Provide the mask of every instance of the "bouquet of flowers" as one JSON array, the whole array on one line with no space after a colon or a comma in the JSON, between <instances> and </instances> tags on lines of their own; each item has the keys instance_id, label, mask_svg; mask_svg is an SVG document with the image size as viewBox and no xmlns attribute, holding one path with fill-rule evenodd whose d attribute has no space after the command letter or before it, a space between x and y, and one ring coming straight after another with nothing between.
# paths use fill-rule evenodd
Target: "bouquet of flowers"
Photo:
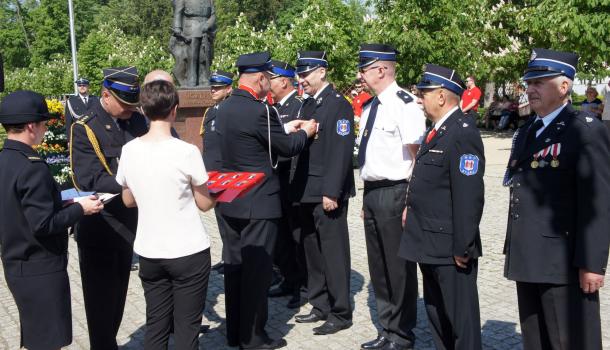
<instances>
[{"instance_id":1,"label":"bouquet of flowers","mask_svg":"<svg viewBox=\"0 0 610 350\"><path fill-rule=\"evenodd\" d=\"M45 160L49 166L54 177L58 184L63 185L67 185L70 178L69 156L67 146L67 140L65 128L65 124L64 107L61 102L56 99L47 99L46 101L50 114L55 117L49 120L47 124L48 129L44 136L43 142L39 145L33 147Z\"/></svg>"}]
</instances>

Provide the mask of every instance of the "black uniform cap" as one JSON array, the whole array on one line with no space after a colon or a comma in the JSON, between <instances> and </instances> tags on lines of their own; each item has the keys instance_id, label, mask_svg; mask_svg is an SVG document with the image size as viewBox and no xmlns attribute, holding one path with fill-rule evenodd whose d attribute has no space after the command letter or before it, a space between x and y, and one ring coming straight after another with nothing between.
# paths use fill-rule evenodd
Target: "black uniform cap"
<instances>
[{"instance_id":1,"label":"black uniform cap","mask_svg":"<svg viewBox=\"0 0 610 350\"><path fill-rule=\"evenodd\" d=\"M281 76L290 78L294 78L295 76L295 68L289 64L285 62L274 60L271 61L272 65L272 72L273 76Z\"/></svg>"},{"instance_id":2,"label":"black uniform cap","mask_svg":"<svg viewBox=\"0 0 610 350\"><path fill-rule=\"evenodd\" d=\"M465 85L456 71L445 67L433 64L426 64L420 82L415 86L419 89L424 89L445 88L453 92L459 96L461 96L465 88Z\"/></svg>"},{"instance_id":3,"label":"black uniform cap","mask_svg":"<svg viewBox=\"0 0 610 350\"><path fill-rule=\"evenodd\" d=\"M210 78L209 81L211 86L225 86L232 85L233 81L234 74L232 73L220 70L217 70L212 73Z\"/></svg>"},{"instance_id":4,"label":"black uniform cap","mask_svg":"<svg viewBox=\"0 0 610 350\"><path fill-rule=\"evenodd\" d=\"M114 96L122 102L129 105L139 105L139 95L140 91L138 71L135 67L129 66L131 67L120 67L103 69L104 80L103 81L103 86L107 88L112 94Z\"/></svg>"},{"instance_id":5,"label":"black uniform cap","mask_svg":"<svg viewBox=\"0 0 610 350\"><path fill-rule=\"evenodd\" d=\"M362 68L372 64L373 63L379 61L396 61L396 56L398 52L396 49L389 45L383 44L361 44L359 54L359 61L358 68Z\"/></svg>"},{"instance_id":6,"label":"black uniform cap","mask_svg":"<svg viewBox=\"0 0 610 350\"><path fill-rule=\"evenodd\" d=\"M299 74L314 70L320 67L328 67L328 62L326 58L326 51L301 51L297 53L296 73Z\"/></svg>"},{"instance_id":7,"label":"black uniform cap","mask_svg":"<svg viewBox=\"0 0 610 350\"><path fill-rule=\"evenodd\" d=\"M19 90L7 95L0 103L0 124L22 124L47 120L51 118L45 99L42 95L32 91L24 90Z\"/></svg>"},{"instance_id":8,"label":"black uniform cap","mask_svg":"<svg viewBox=\"0 0 610 350\"><path fill-rule=\"evenodd\" d=\"M576 54L568 52L556 51L547 49L533 48L530 60L522 78L525 81L536 78L549 77L563 75L573 80L575 76L579 58Z\"/></svg>"},{"instance_id":9,"label":"black uniform cap","mask_svg":"<svg viewBox=\"0 0 610 350\"><path fill-rule=\"evenodd\" d=\"M272 67L271 64L271 57L269 52L265 51L263 52L257 52L241 55L237 59L236 63L239 73L252 73L259 72L270 71Z\"/></svg>"},{"instance_id":10,"label":"black uniform cap","mask_svg":"<svg viewBox=\"0 0 610 350\"><path fill-rule=\"evenodd\" d=\"M84 85L89 86L90 84L89 80L86 79L82 77L75 81L75 83L79 86L80 86Z\"/></svg>"}]
</instances>

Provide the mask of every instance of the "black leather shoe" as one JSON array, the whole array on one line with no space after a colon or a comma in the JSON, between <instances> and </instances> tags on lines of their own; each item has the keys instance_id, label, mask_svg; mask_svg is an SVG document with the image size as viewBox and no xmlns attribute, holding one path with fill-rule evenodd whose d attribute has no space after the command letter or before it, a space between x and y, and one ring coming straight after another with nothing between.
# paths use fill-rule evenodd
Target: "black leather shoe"
<instances>
[{"instance_id":1,"label":"black leather shoe","mask_svg":"<svg viewBox=\"0 0 610 350\"><path fill-rule=\"evenodd\" d=\"M331 321L326 321L325 323L318 327L313 328L314 335L325 335L334 334L340 331L351 327L352 326L352 322L350 321L346 323L342 324L337 324Z\"/></svg>"},{"instance_id":2,"label":"black leather shoe","mask_svg":"<svg viewBox=\"0 0 610 350\"><path fill-rule=\"evenodd\" d=\"M295 321L298 323L313 323L318 322L324 320L326 320L326 317L323 317L316 314L314 312L304 315L299 315L295 316Z\"/></svg>"},{"instance_id":3,"label":"black leather shoe","mask_svg":"<svg viewBox=\"0 0 610 350\"><path fill-rule=\"evenodd\" d=\"M293 294L293 289L289 287L282 283L277 286L271 287L268 292L268 297L272 298L285 296Z\"/></svg>"},{"instance_id":4,"label":"black leather shoe","mask_svg":"<svg viewBox=\"0 0 610 350\"><path fill-rule=\"evenodd\" d=\"M371 341L361 344L361 349L367 349L365 350L376 349L382 349L389 341L388 339L380 335L377 338Z\"/></svg>"},{"instance_id":5,"label":"black leather shoe","mask_svg":"<svg viewBox=\"0 0 610 350\"><path fill-rule=\"evenodd\" d=\"M383 350L414 350L413 345L410 341L407 345L401 345L391 341L388 341L382 349Z\"/></svg>"},{"instance_id":6,"label":"black leather shoe","mask_svg":"<svg viewBox=\"0 0 610 350\"><path fill-rule=\"evenodd\" d=\"M222 260L212 266L211 269L217 271L222 268L224 267L224 261Z\"/></svg>"},{"instance_id":7,"label":"black leather shoe","mask_svg":"<svg viewBox=\"0 0 610 350\"><path fill-rule=\"evenodd\" d=\"M287 342L285 339L281 338L282 339L271 339L265 343L257 347L249 348L251 347L245 348L241 348L240 346L240 349L249 350L266 350L283 348L283 347L287 346Z\"/></svg>"}]
</instances>

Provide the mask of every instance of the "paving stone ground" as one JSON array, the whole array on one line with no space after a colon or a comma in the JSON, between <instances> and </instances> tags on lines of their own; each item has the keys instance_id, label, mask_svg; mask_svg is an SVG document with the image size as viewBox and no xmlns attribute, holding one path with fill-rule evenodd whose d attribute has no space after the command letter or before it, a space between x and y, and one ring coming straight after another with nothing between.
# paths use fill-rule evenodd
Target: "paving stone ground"
<instances>
[{"instance_id":1,"label":"paving stone ground","mask_svg":"<svg viewBox=\"0 0 610 350\"><path fill-rule=\"evenodd\" d=\"M501 184L504 168L510 151L511 135L483 133L487 162L485 178L486 193L484 213L481 224L481 230L484 254L479 263L479 290L483 344L485 349L521 349L516 295L514 283L503 278L503 257L502 252L507 214L508 192ZM351 286L354 308L354 325L349 329L330 336L312 336L312 325L294 323L294 316L298 311L285 308L288 298L270 299L268 330L272 337L285 337L288 342L288 349L316 350L321 349L359 349L360 344L376 336L376 326L370 319L376 320L375 304L370 281L362 221L359 217L363 183L359 183L359 194L350 202L349 215L352 265ZM136 272L132 272L125 312L118 338L122 349L142 349L145 318L145 303L141 284ZM225 330L224 321L225 313L222 275L211 272L205 314L206 322L211 325L211 331L201 336L201 349L236 349L225 346ZM76 244L71 239L69 269L71 281L74 341L67 349L88 349L88 337L76 251ZM4 281L4 274L0 267L0 349L19 349L19 329L18 312ZM434 349L421 297L418 304L418 322L415 331L417 338L416 349ZM605 287L600 294L604 349L610 350L610 287ZM221 243L213 214L207 213L202 216L212 240L212 263L219 261ZM310 310L306 304L298 313ZM422 292L420 276L420 297Z\"/></svg>"}]
</instances>

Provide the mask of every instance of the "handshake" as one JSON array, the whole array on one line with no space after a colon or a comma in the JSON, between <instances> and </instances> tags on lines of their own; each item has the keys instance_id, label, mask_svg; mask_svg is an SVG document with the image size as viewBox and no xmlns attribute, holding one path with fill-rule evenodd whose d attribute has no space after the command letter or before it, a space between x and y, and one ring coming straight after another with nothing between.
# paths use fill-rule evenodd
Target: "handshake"
<instances>
[{"instance_id":1,"label":"handshake","mask_svg":"<svg viewBox=\"0 0 610 350\"><path fill-rule=\"evenodd\" d=\"M284 124L284 128L287 133L293 133L297 132L301 130L305 131L308 137L309 138L316 134L318 130L318 123L313 119L305 120L297 119Z\"/></svg>"}]
</instances>

